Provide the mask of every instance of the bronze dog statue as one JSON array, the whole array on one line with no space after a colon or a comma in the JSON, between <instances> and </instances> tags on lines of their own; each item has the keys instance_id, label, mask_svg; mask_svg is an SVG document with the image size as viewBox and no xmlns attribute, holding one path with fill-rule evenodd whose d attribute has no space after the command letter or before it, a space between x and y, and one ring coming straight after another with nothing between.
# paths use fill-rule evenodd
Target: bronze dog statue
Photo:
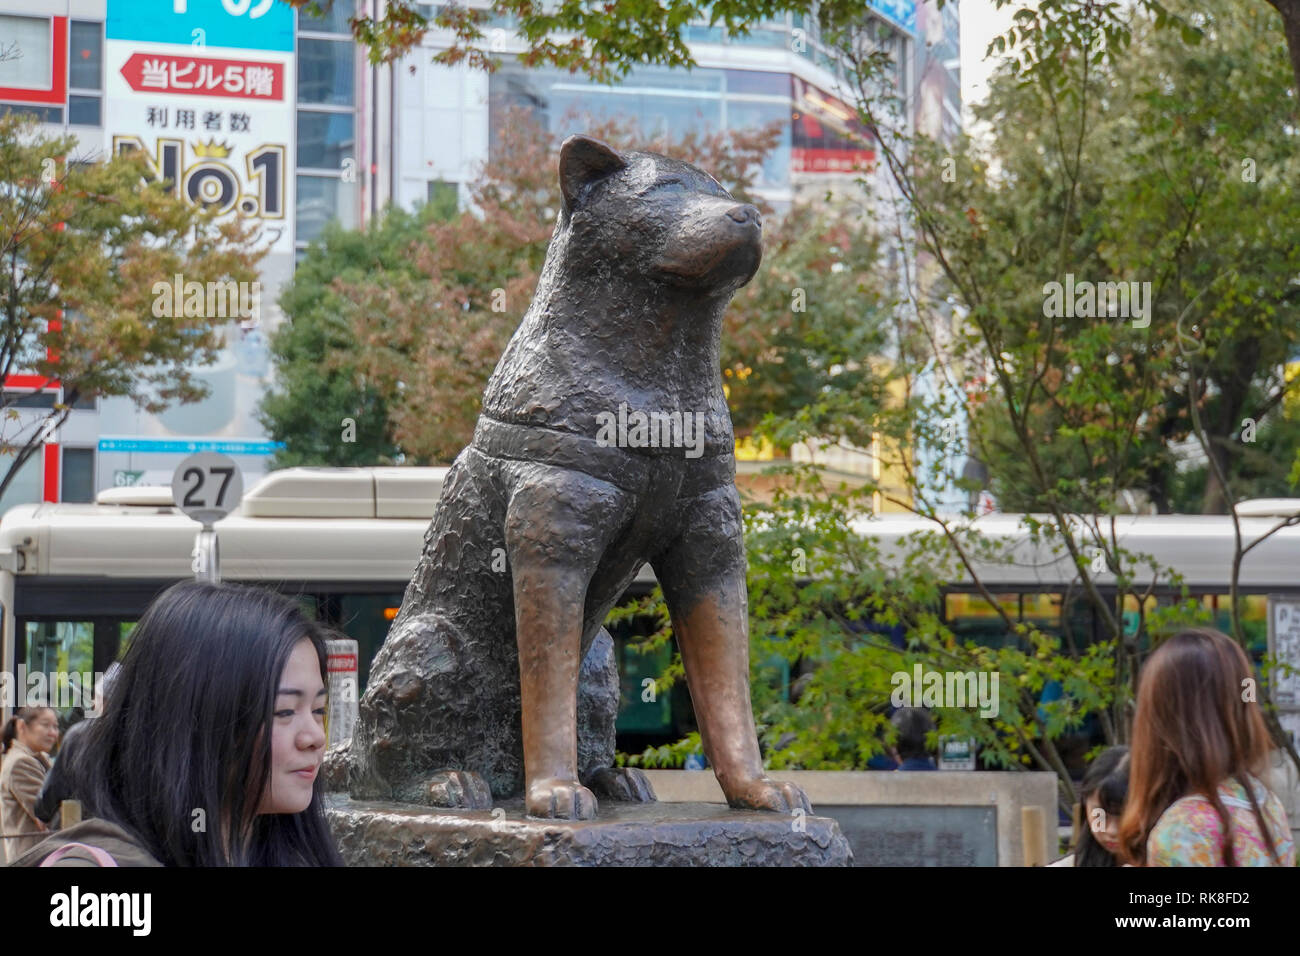
<instances>
[{"instance_id":1,"label":"bronze dog statue","mask_svg":"<svg viewBox=\"0 0 1300 956\"><path fill-rule=\"evenodd\" d=\"M690 164L643 152L620 153L591 137L572 136L563 144L558 165L563 204L533 301L488 383L474 439L452 465L399 614L372 667L351 749L348 787L354 795L479 808L523 790L529 816L590 820L601 795L634 800L655 799L643 773L610 768L618 699L612 642L601 624L645 561L651 563L668 603L704 748L730 806L781 811L812 810L802 790L764 775L749 696L746 566L740 504L734 481L734 438L720 373L719 348L724 310L735 292L755 275L762 254L759 210L735 201L712 177Z\"/></svg>"}]
</instances>

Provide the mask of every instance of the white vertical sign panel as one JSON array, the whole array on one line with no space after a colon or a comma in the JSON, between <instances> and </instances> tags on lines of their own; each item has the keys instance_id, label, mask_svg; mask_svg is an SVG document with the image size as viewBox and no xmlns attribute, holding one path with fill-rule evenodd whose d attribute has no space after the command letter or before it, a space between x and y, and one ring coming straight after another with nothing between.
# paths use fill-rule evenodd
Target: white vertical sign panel
<instances>
[{"instance_id":1,"label":"white vertical sign panel","mask_svg":"<svg viewBox=\"0 0 1300 956\"><path fill-rule=\"evenodd\" d=\"M1287 674L1281 666L1271 674L1271 683L1274 703L1281 709L1300 709L1300 598L1289 596L1270 595L1268 599L1268 645L1270 655L1280 664L1290 665L1295 673Z\"/></svg>"}]
</instances>

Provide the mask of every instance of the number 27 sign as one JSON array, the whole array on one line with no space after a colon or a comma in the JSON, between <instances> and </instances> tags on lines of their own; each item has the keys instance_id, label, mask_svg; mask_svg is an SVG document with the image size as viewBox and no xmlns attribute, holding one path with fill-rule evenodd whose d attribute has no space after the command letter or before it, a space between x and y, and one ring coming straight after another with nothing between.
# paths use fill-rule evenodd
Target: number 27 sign
<instances>
[{"instance_id":1,"label":"number 27 sign","mask_svg":"<svg viewBox=\"0 0 1300 956\"><path fill-rule=\"evenodd\" d=\"M242 476L235 462L228 456L213 452L202 452L186 457L173 474L172 489L175 503L187 516L207 526L224 517L237 507L243 495Z\"/></svg>"}]
</instances>

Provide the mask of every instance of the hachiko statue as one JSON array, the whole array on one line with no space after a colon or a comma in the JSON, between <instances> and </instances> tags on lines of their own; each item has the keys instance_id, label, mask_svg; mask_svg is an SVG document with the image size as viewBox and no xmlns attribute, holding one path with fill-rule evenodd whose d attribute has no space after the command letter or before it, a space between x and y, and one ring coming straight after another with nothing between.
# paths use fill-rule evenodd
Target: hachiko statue
<instances>
[{"instance_id":1,"label":"hachiko statue","mask_svg":"<svg viewBox=\"0 0 1300 956\"><path fill-rule=\"evenodd\" d=\"M692 165L647 152L620 153L597 140L575 135L563 144L558 165L563 204L533 301L488 384L473 440L452 465L400 612L373 665L351 748L349 781L352 795L477 808L524 790L528 815L590 820L597 806L593 790L618 799L654 800L644 774L610 768L618 693L612 643L601 623L645 561L650 562L667 598L705 751L731 806L780 811L811 807L801 789L764 776L749 697L746 581L740 504L734 481L733 434L720 374L720 334L725 306L756 271L761 257L761 222L756 208L736 202L713 178Z\"/></svg>"}]
</instances>

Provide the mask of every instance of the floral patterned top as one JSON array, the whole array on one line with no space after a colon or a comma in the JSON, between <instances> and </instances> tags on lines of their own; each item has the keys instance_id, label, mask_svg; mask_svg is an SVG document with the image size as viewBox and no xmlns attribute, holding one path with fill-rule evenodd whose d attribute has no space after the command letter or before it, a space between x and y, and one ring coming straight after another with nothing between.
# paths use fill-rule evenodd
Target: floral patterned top
<instances>
[{"instance_id":1,"label":"floral patterned top","mask_svg":"<svg viewBox=\"0 0 1300 956\"><path fill-rule=\"evenodd\" d=\"M1176 800L1162 815L1150 833L1147 844L1148 866L1225 866L1223 825L1211 802L1205 796L1193 795ZM1233 778L1219 786L1218 794L1230 821L1235 866L1275 866L1264 841L1245 788ZM1257 803L1267 824L1282 865L1296 866L1296 850L1286 813L1280 799L1257 780L1251 778Z\"/></svg>"}]
</instances>

